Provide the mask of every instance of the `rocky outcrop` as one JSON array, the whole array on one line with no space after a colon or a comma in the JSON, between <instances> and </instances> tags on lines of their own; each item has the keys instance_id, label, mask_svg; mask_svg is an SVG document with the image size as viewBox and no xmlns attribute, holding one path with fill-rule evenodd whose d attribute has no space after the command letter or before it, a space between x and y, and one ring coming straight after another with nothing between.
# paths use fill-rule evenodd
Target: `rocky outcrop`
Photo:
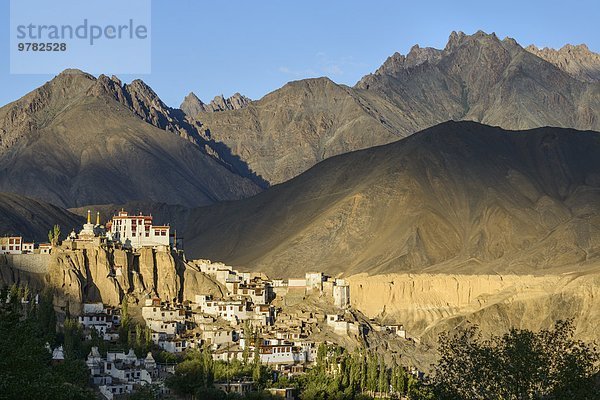
<instances>
[{"instance_id":1,"label":"rocky outcrop","mask_svg":"<svg viewBox=\"0 0 600 400\"><path fill-rule=\"evenodd\" d=\"M172 301L177 299L182 300L181 295L183 272L182 265L179 259L174 259L172 255L168 252L155 252L156 278L156 290L159 297ZM146 252L152 249L144 249Z\"/></svg>"},{"instance_id":2,"label":"rocky outcrop","mask_svg":"<svg viewBox=\"0 0 600 400\"><path fill-rule=\"evenodd\" d=\"M532 44L524 49L553 64L570 75L579 80L587 82L596 82L600 81L600 54L592 52L585 44L575 45L567 44L558 50L545 47L541 49Z\"/></svg>"},{"instance_id":3,"label":"rocky outcrop","mask_svg":"<svg viewBox=\"0 0 600 400\"><path fill-rule=\"evenodd\" d=\"M125 106L141 119L150 124L160 129L175 133L193 143L198 144L199 140L197 130L185 120L185 117L180 110L173 109L165 104L154 91L151 87L141 80L137 79L128 84L124 84L116 76L108 77L104 75L100 75L95 84L89 91L90 94L95 96L108 95Z\"/></svg>"},{"instance_id":4,"label":"rocky outcrop","mask_svg":"<svg viewBox=\"0 0 600 400\"><path fill-rule=\"evenodd\" d=\"M188 116L192 118L203 112L216 112L232 110L238 110L246 107L252 101L239 93L236 93L232 96L226 99L223 95L217 96L208 104L203 103L193 92L190 92L184 99L179 108Z\"/></svg>"},{"instance_id":5,"label":"rocky outcrop","mask_svg":"<svg viewBox=\"0 0 600 400\"><path fill-rule=\"evenodd\" d=\"M185 262L178 254L162 249L143 248L138 252L104 247L86 246L80 249L54 248L45 279L46 283L55 289L57 306L69 307L72 312L78 313L82 302L101 302L112 305L118 305L125 294L139 301L147 296L157 296L164 300L173 301L193 300L195 294L209 293L219 297L223 294L221 286L194 266ZM11 273L7 265L2 268L3 274ZM7 276L5 281L10 281L10 276Z\"/></svg>"},{"instance_id":6,"label":"rocky outcrop","mask_svg":"<svg viewBox=\"0 0 600 400\"><path fill-rule=\"evenodd\" d=\"M188 298L192 300L191 294L206 294L211 295L216 298L223 298L227 293L226 289L207 275L201 272L197 266L193 263L190 264L187 264L183 272L183 289L184 297Z\"/></svg>"},{"instance_id":7,"label":"rocky outcrop","mask_svg":"<svg viewBox=\"0 0 600 400\"><path fill-rule=\"evenodd\" d=\"M429 47L422 48L418 45L414 45L406 56L403 55L397 52L391 56L376 70L375 74L380 75L391 75L398 74L400 71L410 69L426 62L431 63L437 62L443 56L443 52L444 51Z\"/></svg>"},{"instance_id":8,"label":"rocky outcrop","mask_svg":"<svg viewBox=\"0 0 600 400\"><path fill-rule=\"evenodd\" d=\"M210 112L216 112L232 110L238 110L244 108L249 104L251 100L244 96L239 93L236 93L232 96L226 99L223 95L217 96L205 107L205 111Z\"/></svg>"},{"instance_id":9,"label":"rocky outcrop","mask_svg":"<svg viewBox=\"0 0 600 400\"><path fill-rule=\"evenodd\" d=\"M191 117L196 117L199 113L207 111L205 110L206 105L191 91L184 99L179 108L187 115Z\"/></svg>"},{"instance_id":10,"label":"rocky outcrop","mask_svg":"<svg viewBox=\"0 0 600 400\"><path fill-rule=\"evenodd\" d=\"M102 302L115 305L119 304L123 293L121 286L115 277L116 273L114 265L108 261L112 254L106 248L89 248L78 250L65 250L58 248L54 248L52 258L49 267L47 278L48 284L55 289L56 301L62 307L69 306L73 312L77 313L83 301Z\"/></svg>"},{"instance_id":11,"label":"rocky outcrop","mask_svg":"<svg viewBox=\"0 0 600 400\"><path fill-rule=\"evenodd\" d=\"M600 275L597 269L587 274L576 273L559 275L517 275L511 274L483 275L435 274L390 274L369 276L365 274L354 275L346 279L350 283L351 304L370 318L377 318L388 323L403 323L410 337L414 337L432 345L440 332L452 330L456 326L467 323L479 325L485 334L503 332L513 327L535 330L549 327L558 319L574 319L577 337L586 340L598 340L600 335L596 328L600 322L600 308L595 303L600 291Z\"/></svg>"}]
</instances>

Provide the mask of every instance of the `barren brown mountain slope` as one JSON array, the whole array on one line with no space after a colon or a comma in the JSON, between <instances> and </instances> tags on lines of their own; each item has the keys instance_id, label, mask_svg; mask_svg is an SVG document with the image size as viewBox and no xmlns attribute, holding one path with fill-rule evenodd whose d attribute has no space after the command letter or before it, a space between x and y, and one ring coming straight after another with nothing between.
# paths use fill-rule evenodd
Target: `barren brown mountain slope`
<instances>
[{"instance_id":1,"label":"barren brown mountain slope","mask_svg":"<svg viewBox=\"0 0 600 400\"><path fill-rule=\"evenodd\" d=\"M469 122L447 122L392 144L347 154L326 160L298 177L249 199L197 209L190 217L186 238L186 251L193 256L217 260L278 276L296 276L312 270L348 275L366 272L373 274L410 272L491 273L552 273L583 269L597 261L600 254L600 134L555 128L543 128L521 132L513 132Z\"/></svg>"},{"instance_id":2,"label":"barren brown mountain slope","mask_svg":"<svg viewBox=\"0 0 600 400\"><path fill-rule=\"evenodd\" d=\"M247 162L251 169L272 184L288 180L320 161L334 155L393 141L399 138L396 131L376 109L382 109L389 112L389 119L400 120L401 116L394 116L392 105L373 106L370 102L382 102L378 97L359 96L350 88L338 85L326 77L292 82L242 109L217 113L199 113L197 117L205 136L215 139L228 145L234 153Z\"/></svg>"},{"instance_id":3,"label":"barren brown mountain slope","mask_svg":"<svg viewBox=\"0 0 600 400\"><path fill-rule=\"evenodd\" d=\"M79 71L65 71L54 79L21 99L0 109L0 191L14 192L40 199L62 206L76 206L88 204L120 203L135 200L141 200L193 206L245 197L257 193L261 189L251 181L231 171L197 145L167 130L158 128L139 118L130 108L145 103L137 101L130 102L114 97L118 92L107 91L107 83L118 84L105 77L95 78ZM154 114L150 111L148 117L151 121ZM144 107L137 111L143 116Z\"/></svg>"},{"instance_id":4,"label":"barren brown mountain slope","mask_svg":"<svg viewBox=\"0 0 600 400\"><path fill-rule=\"evenodd\" d=\"M471 120L508 129L527 129L545 126L600 130L600 83L585 82L555 65L524 49L513 39L500 40L493 34L478 32L472 35L453 32L444 49L413 47L407 55L394 54L375 72L366 76L352 88L336 84L326 78L310 79L290 83L241 109L215 113L200 112L196 117L199 134L227 145L235 155L246 161L250 169L272 184L284 182L328 157L350 151L388 143L448 120ZM587 63L574 55L573 63ZM195 108L186 106L190 117Z\"/></svg>"},{"instance_id":5,"label":"barren brown mountain slope","mask_svg":"<svg viewBox=\"0 0 600 400\"><path fill-rule=\"evenodd\" d=\"M600 54L593 53L585 44L577 45L572 45L568 44L558 50L546 47L541 49L533 45L526 47L526 50L547 61L555 65L572 76L582 81L592 82L596 82L600 81Z\"/></svg>"},{"instance_id":6,"label":"barren brown mountain slope","mask_svg":"<svg viewBox=\"0 0 600 400\"><path fill-rule=\"evenodd\" d=\"M11 193L0 193L0 235L22 235L24 239L28 241L45 242L48 240L47 235L52 226L56 224L60 225L63 232L67 232L74 228L79 228L83 222L84 218L53 205Z\"/></svg>"}]
</instances>

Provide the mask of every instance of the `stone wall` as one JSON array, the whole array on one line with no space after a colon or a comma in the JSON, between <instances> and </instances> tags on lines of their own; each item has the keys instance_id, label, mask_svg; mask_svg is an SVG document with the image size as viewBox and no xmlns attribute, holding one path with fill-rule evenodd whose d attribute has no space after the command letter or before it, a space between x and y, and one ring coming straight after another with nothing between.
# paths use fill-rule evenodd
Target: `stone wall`
<instances>
[{"instance_id":1,"label":"stone wall","mask_svg":"<svg viewBox=\"0 0 600 400\"><path fill-rule=\"evenodd\" d=\"M14 268L20 270L32 273L44 274L48 272L48 267L51 256L50 254L8 254L0 256L5 258L4 262L0 261L0 264L5 264Z\"/></svg>"}]
</instances>

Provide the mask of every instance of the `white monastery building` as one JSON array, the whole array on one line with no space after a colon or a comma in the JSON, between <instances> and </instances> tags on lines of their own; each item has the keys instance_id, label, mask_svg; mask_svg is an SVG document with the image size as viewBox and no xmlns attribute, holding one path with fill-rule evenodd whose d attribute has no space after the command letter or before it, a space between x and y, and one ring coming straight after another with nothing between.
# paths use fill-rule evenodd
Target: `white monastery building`
<instances>
[{"instance_id":1,"label":"white monastery building","mask_svg":"<svg viewBox=\"0 0 600 400\"><path fill-rule=\"evenodd\" d=\"M152 224L152 216L136 215L131 215L126 211L121 210L117 215L113 216L110 226L110 232L112 240L120 242L126 247L133 248L138 248L148 246L169 246L170 242L170 226L166 225L157 226Z\"/></svg>"}]
</instances>

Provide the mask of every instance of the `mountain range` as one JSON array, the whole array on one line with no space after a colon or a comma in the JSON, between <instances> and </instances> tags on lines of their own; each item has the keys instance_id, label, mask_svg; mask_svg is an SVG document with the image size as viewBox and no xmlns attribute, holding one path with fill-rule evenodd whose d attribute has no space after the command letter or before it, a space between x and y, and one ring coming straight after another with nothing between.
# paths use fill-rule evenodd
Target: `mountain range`
<instances>
[{"instance_id":1,"label":"mountain range","mask_svg":"<svg viewBox=\"0 0 600 400\"><path fill-rule=\"evenodd\" d=\"M251 180L234 172L216 156L202 146L186 131L179 130L178 115L163 104L155 93L139 80L123 86L118 79L101 76L97 78L79 71L69 70L19 100L0 109L0 191L19 193L65 207L141 200L193 206L246 197L258 193L261 189Z\"/></svg>"},{"instance_id":2,"label":"mountain range","mask_svg":"<svg viewBox=\"0 0 600 400\"><path fill-rule=\"evenodd\" d=\"M600 133L558 128L539 128L527 131L508 131L471 122L446 122L394 143L333 157L295 178L251 198L197 209L190 214L185 236L186 254L218 260L276 276L298 276L309 271L320 270L333 274L438 273L502 273L533 274L582 269L600 261Z\"/></svg>"},{"instance_id":3,"label":"mountain range","mask_svg":"<svg viewBox=\"0 0 600 400\"><path fill-rule=\"evenodd\" d=\"M501 40L493 34L480 32L470 35L453 32L444 49L413 47L406 56L396 53L388 58L378 70L364 77L353 88L337 84L326 78L310 79L292 82L241 109L220 113L199 113L194 118L206 135L227 145L232 152L247 162L249 168L271 184L284 182L331 156L351 151L389 143L447 120L469 120L510 129L526 129L547 126L600 130L600 83L593 78L600 70L600 63L591 61L599 55L583 53L581 61L564 63L522 47L515 40L508 38ZM582 69L572 65L586 66L586 78L582 79ZM579 52L571 58L579 59Z\"/></svg>"},{"instance_id":4,"label":"mountain range","mask_svg":"<svg viewBox=\"0 0 600 400\"><path fill-rule=\"evenodd\" d=\"M117 77L95 76L69 69L17 101L0 108L0 192L12 192L82 213L92 204L107 217L118 207L141 207L178 223L194 255L202 252L231 261L271 266L267 253L280 255L267 245L263 258L258 256L259 248L243 245L246 235L255 235L252 240L273 240L273 247L283 246L291 231L281 236L281 244L253 224L260 224L261 213L281 215L281 207L290 208L296 201L289 197L279 205L270 200L283 190L279 184L290 181L295 194L301 182L311 180L302 190L312 193L319 186L327 198L338 198L324 187L332 172L314 173L341 161L328 161L334 156L395 142L402 143L412 134L451 120L467 120L509 129L522 130L547 126L600 131L600 68L599 57L582 44L555 50L520 46L515 40L481 32L470 35L454 31L443 49L414 46L405 56L395 52L374 72L365 76L353 87L338 84L325 77L291 82L254 102L238 93L230 97L219 96L206 104L191 92L177 109L168 106L140 79L124 85ZM358 272L365 264L428 267L454 258L456 248L449 246L445 251L420 248L424 228L418 229L418 221L409 219L413 225L404 226L406 258L382 246L382 254L395 254L395 261L367 259L350 263ZM356 186L370 182L371 174L384 174L392 166L353 160L361 168L339 186L337 181L328 184L342 192L357 192ZM205 242L218 235L204 221L217 222L206 210L233 224L237 234L220 242L221 251ZM447 184L449 193L465 197L493 186L507 184L499 173L460 189ZM450 135L464 130L490 132L490 144L476 143L481 153L506 145L495 143L498 130L479 125L458 128L453 125L442 125ZM261 208L245 225L237 226L224 212L240 215L239 204ZM523 159L508 159L500 168L509 169L508 161L521 163L519 171L536 187L540 178ZM426 141L413 150L440 163L438 148ZM312 202L305 202L306 210L294 208L307 224L306 215L320 215L325 209L311 210ZM563 202L562 196L543 187L535 193ZM289 263L296 258L294 247L287 242ZM556 133L568 147L568 131ZM197 207L250 198L203 209ZM368 212L361 207L355 212L367 218ZM529 227L539 234L544 230L535 224ZM343 269L332 259L332 271ZM476 146L467 137L462 146ZM380 257L376 247L366 253ZM187 222L192 214L203 220ZM399 190L385 180L389 191ZM525 189L508 185L507 189L521 191ZM534 220L540 216L525 208ZM420 159L410 161L425 168ZM381 150L382 157L396 157ZM350 168L343 162L336 168ZM456 146L456 155L465 149Z\"/></svg>"},{"instance_id":5,"label":"mountain range","mask_svg":"<svg viewBox=\"0 0 600 400\"><path fill-rule=\"evenodd\" d=\"M438 333L465 323L479 324L485 332L499 332L514 327L545 329L558 319L573 318L578 338L598 340L600 264L600 57L583 45L567 45L558 50L519 45L515 40L481 32L470 35L454 31L443 49L415 46L405 55L396 53L350 88L323 77L290 82L255 102L238 93L204 102L191 92L177 109L169 106L141 79L124 84L119 78L68 70L17 101L0 108L0 234L22 234L26 240L46 241L48 229L57 222L65 233L80 226L88 210L100 212L103 223L121 208L152 215L156 223L171 223L188 257L224 262L241 270L261 271L278 278L299 277L311 270L344 277L350 286L352 307L377 320L403 324L427 354ZM60 250L52 257L50 281L81 302L83 279L99 289L93 298L118 302L121 291L157 289L162 298L173 298L178 292L202 293L206 279L196 268L185 268L168 253L142 249L138 261L126 261L123 250L99 248L75 260ZM12 283L32 276L9 266L7 257L0 260L0 281ZM117 278L106 275L118 263L126 272Z\"/></svg>"}]
</instances>

